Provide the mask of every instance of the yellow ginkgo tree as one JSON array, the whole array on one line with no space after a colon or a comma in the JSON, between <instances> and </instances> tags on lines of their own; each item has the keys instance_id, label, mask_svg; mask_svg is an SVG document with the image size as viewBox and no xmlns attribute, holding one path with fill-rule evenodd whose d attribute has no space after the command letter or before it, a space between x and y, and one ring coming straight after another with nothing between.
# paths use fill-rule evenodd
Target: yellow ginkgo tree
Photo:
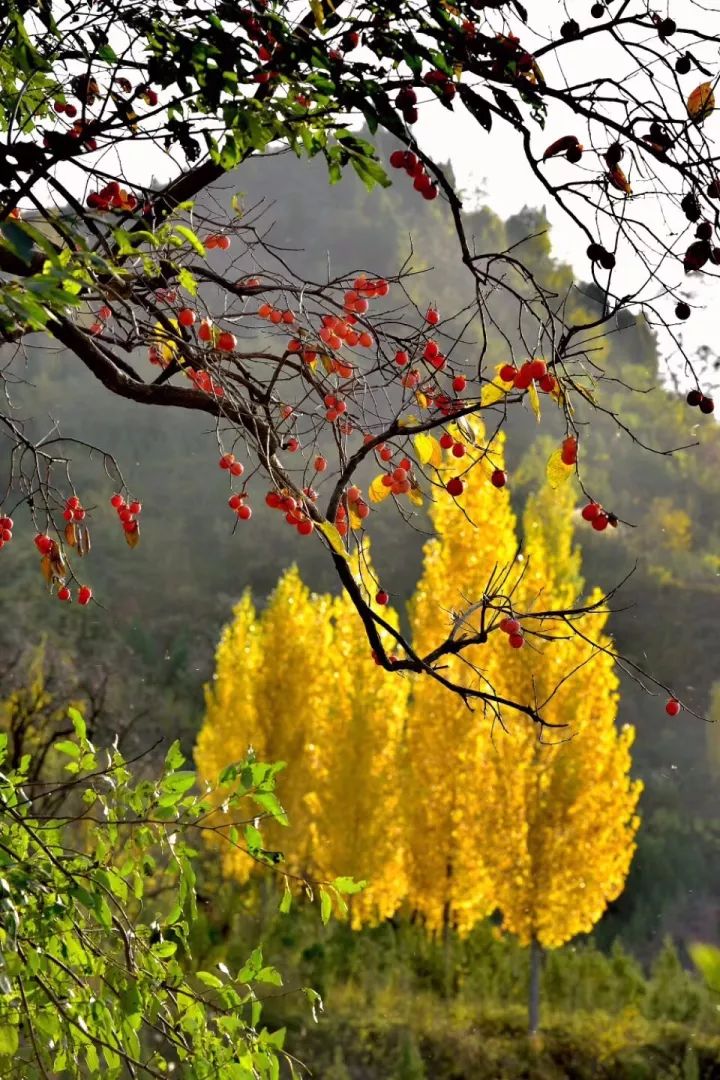
<instances>
[{"instance_id":1,"label":"yellow ginkgo tree","mask_svg":"<svg viewBox=\"0 0 720 1080\"><path fill-rule=\"evenodd\" d=\"M265 760L283 760L288 768L278 787L295 831L284 842L287 871L329 881L342 874L369 881L368 889L350 900L352 924L376 921L403 909L420 918L431 933L466 932L490 912L499 912L505 929L531 948L531 1028L538 1026L540 954L590 930L624 885L634 850L640 783L630 779L632 728L617 729L618 683L601 593L585 595L579 552L574 545L573 440L568 439L550 460L545 487L529 500L519 529L505 482L502 435L492 438L475 418L447 426L462 455L445 454L432 437L418 438L417 451L436 476L430 514L434 535L425 545L423 571L410 607L411 648L430 665L438 630L459 646L445 653L433 679L387 673L374 659L351 611L351 600L311 595L294 569L284 575L262 616L243 598L222 638L196 757L201 774L213 777L230 757L241 758L250 743ZM373 613L385 622L383 647L390 649L398 618L378 596L366 547L348 564ZM452 496L450 480L461 477L469 459L476 459L475 481ZM226 872L246 876L247 862L226 856ZM480 687L492 688L486 700L471 694ZM369 497L383 498L378 482Z\"/></svg>"},{"instance_id":2,"label":"yellow ginkgo tree","mask_svg":"<svg viewBox=\"0 0 720 1080\"><path fill-rule=\"evenodd\" d=\"M492 892L474 833L472 809L482 796L490 726L481 712L471 710L437 680L423 679L414 684L405 745L407 785L406 832L409 906L421 915L429 930L471 927L494 907ZM436 536L425 545L423 573L411 604L412 644L418 654L425 656L440 627L453 630L457 638L481 630L478 603L491 584L507 576L516 554L515 521L507 492L487 482L469 485L461 500L453 500L439 485L431 513ZM495 685L497 680L487 645L479 645L443 661L443 675L464 685ZM489 447L488 468L503 468L502 438ZM440 481L460 471L456 462L439 468ZM482 433L477 424L474 432L480 445ZM454 429L454 437L461 440L461 433ZM477 452L468 444L468 455Z\"/></svg>"},{"instance_id":3,"label":"yellow ginkgo tree","mask_svg":"<svg viewBox=\"0 0 720 1080\"><path fill-rule=\"evenodd\" d=\"M573 498L569 486L546 487L528 501L523 523L521 552L507 578L508 605L543 617L522 619L523 647L513 648L498 622L491 624L478 666L483 677L491 678L496 693L541 709L548 727L540 730L531 717L515 710L491 716L504 727L491 741L483 713L461 714L448 694L429 710L425 704L426 686L413 699L409 732L435 728L440 717L445 723L440 752L447 755L459 735L454 758L471 757L478 772L466 790L454 800L453 831L463 837L463 874L469 857L489 907L502 913L503 926L531 948L531 1029L538 1023L540 949L557 947L579 933L589 931L609 904L622 890L634 851L640 783L630 779L632 728L615 728L618 699L611 642L604 631L608 613L591 594L581 633L573 633L565 618L548 616L550 611L583 607L579 552L573 547ZM440 498L432 515L437 537L426 546L425 572L417 597L427 599L414 631L421 642L424 623L433 623L447 602L448 580L458 583L465 564L465 609L479 593L472 573L479 551L491 546L501 563L513 562L515 531L505 503L491 489L484 498L474 490L464 495L459 510ZM418 733L409 745L411 770L433 771ZM412 809L408 834L412 847L418 843ZM442 783L444 759L434 761L434 776ZM454 924L464 929L461 905Z\"/></svg>"},{"instance_id":4,"label":"yellow ginkgo tree","mask_svg":"<svg viewBox=\"0 0 720 1080\"><path fill-rule=\"evenodd\" d=\"M206 692L206 712L195 755L200 775L209 780L252 747L259 761L282 761L288 765L277 779L277 790L290 827L263 829L263 839L283 852L282 872L314 881L332 882L339 876L368 881L367 889L349 899L353 924L386 918L396 910L405 892L401 815L400 744L406 717L408 684L401 678L389 679L371 657L362 628L352 616L350 600L311 594L293 567L281 579L262 615L257 612L248 594L238 604L217 648L215 677ZM254 866L242 843L234 849L223 844L224 871L234 879L245 880ZM366 579L371 575L366 550L361 554ZM396 623L396 616L385 607L384 618ZM360 559L353 566L360 580Z\"/></svg>"}]
</instances>

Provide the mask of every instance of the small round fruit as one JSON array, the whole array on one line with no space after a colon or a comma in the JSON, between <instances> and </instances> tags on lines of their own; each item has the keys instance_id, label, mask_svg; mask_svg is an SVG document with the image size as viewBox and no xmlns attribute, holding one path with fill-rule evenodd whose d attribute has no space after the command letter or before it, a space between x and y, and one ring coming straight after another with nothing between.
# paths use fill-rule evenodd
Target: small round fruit
<instances>
[{"instance_id":1,"label":"small round fruit","mask_svg":"<svg viewBox=\"0 0 720 1080\"><path fill-rule=\"evenodd\" d=\"M538 381L544 377L547 373L547 366L545 362L541 360L535 360L530 363L530 373L533 380Z\"/></svg>"},{"instance_id":2,"label":"small round fruit","mask_svg":"<svg viewBox=\"0 0 720 1080\"><path fill-rule=\"evenodd\" d=\"M319 455L314 459L314 468L316 472L324 472L327 468L328 462L323 456Z\"/></svg>"},{"instance_id":3,"label":"small round fruit","mask_svg":"<svg viewBox=\"0 0 720 1080\"><path fill-rule=\"evenodd\" d=\"M440 314L436 308L429 308L426 313L425 319L427 323L434 326L438 324L440 320Z\"/></svg>"},{"instance_id":4,"label":"small round fruit","mask_svg":"<svg viewBox=\"0 0 720 1080\"><path fill-rule=\"evenodd\" d=\"M458 497L462 495L465 487L463 480L459 477L451 477L446 484L446 489L449 494L454 497Z\"/></svg>"},{"instance_id":5,"label":"small round fruit","mask_svg":"<svg viewBox=\"0 0 720 1080\"><path fill-rule=\"evenodd\" d=\"M58 590L57 595L58 599L62 601L67 602L71 600L71 592L68 586L61 586Z\"/></svg>"},{"instance_id":6,"label":"small round fruit","mask_svg":"<svg viewBox=\"0 0 720 1080\"><path fill-rule=\"evenodd\" d=\"M452 383L452 388L454 392L459 393L463 392L466 388L467 384L467 380L465 376L461 375L454 376Z\"/></svg>"},{"instance_id":7,"label":"small round fruit","mask_svg":"<svg viewBox=\"0 0 720 1080\"><path fill-rule=\"evenodd\" d=\"M46 534L37 534L34 539L34 544L42 556L47 555L52 550L53 544L51 537Z\"/></svg>"},{"instance_id":8,"label":"small round fruit","mask_svg":"<svg viewBox=\"0 0 720 1080\"><path fill-rule=\"evenodd\" d=\"M693 389L687 394L686 403L692 407L698 407L701 403L703 399L703 395L698 389Z\"/></svg>"},{"instance_id":9,"label":"small round fruit","mask_svg":"<svg viewBox=\"0 0 720 1080\"><path fill-rule=\"evenodd\" d=\"M82 586L79 590L77 599L79 604L82 606L86 606L92 598L92 589L88 586Z\"/></svg>"},{"instance_id":10,"label":"small round fruit","mask_svg":"<svg viewBox=\"0 0 720 1080\"><path fill-rule=\"evenodd\" d=\"M76 510L80 505L80 499L76 496L70 496L66 501L66 508L70 510Z\"/></svg>"},{"instance_id":11,"label":"small round fruit","mask_svg":"<svg viewBox=\"0 0 720 1080\"><path fill-rule=\"evenodd\" d=\"M224 470L229 470L235 459L234 455L231 453L224 453L219 460L219 467Z\"/></svg>"},{"instance_id":12,"label":"small round fruit","mask_svg":"<svg viewBox=\"0 0 720 1080\"><path fill-rule=\"evenodd\" d=\"M499 374L500 379L504 382L513 383L518 373L516 366L506 364L501 367Z\"/></svg>"},{"instance_id":13,"label":"small round fruit","mask_svg":"<svg viewBox=\"0 0 720 1080\"><path fill-rule=\"evenodd\" d=\"M453 448L455 441L452 435L446 432L439 438L439 443L442 448L446 450Z\"/></svg>"},{"instance_id":14,"label":"small round fruit","mask_svg":"<svg viewBox=\"0 0 720 1080\"><path fill-rule=\"evenodd\" d=\"M508 634L519 633L521 632L521 624L516 620L507 616L500 622L499 626L500 630Z\"/></svg>"},{"instance_id":15,"label":"small round fruit","mask_svg":"<svg viewBox=\"0 0 720 1080\"><path fill-rule=\"evenodd\" d=\"M675 66L675 71L679 74L687 74L691 69L691 62L690 57L685 54L677 59Z\"/></svg>"},{"instance_id":16,"label":"small round fruit","mask_svg":"<svg viewBox=\"0 0 720 1080\"><path fill-rule=\"evenodd\" d=\"M591 502L582 509L581 515L584 520L591 522L602 512L602 508L599 503Z\"/></svg>"},{"instance_id":17,"label":"small round fruit","mask_svg":"<svg viewBox=\"0 0 720 1080\"><path fill-rule=\"evenodd\" d=\"M545 393L549 394L554 392L557 386L557 381L553 375L547 372L538 382L539 388Z\"/></svg>"},{"instance_id":18,"label":"small round fruit","mask_svg":"<svg viewBox=\"0 0 720 1080\"><path fill-rule=\"evenodd\" d=\"M507 482L507 475L505 471L501 469L495 469L491 475L491 482L494 487L501 488L505 486Z\"/></svg>"},{"instance_id":19,"label":"small round fruit","mask_svg":"<svg viewBox=\"0 0 720 1080\"><path fill-rule=\"evenodd\" d=\"M235 350L237 343L236 337L232 333L224 332L219 335L217 342L217 347L220 351L231 352Z\"/></svg>"},{"instance_id":20,"label":"small round fruit","mask_svg":"<svg viewBox=\"0 0 720 1080\"><path fill-rule=\"evenodd\" d=\"M244 504L237 509L237 515L240 520L249 520L252 516L252 510L250 506Z\"/></svg>"},{"instance_id":21,"label":"small round fruit","mask_svg":"<svg viewBox=\"0 0 720 1080\"><path fill-rule=\"evenodd\" d=\"M465 455L466 451L465 445L459 442L455 442L452 448L452 455L457 458L461 458Z\"/></svg>"},{"instance_id":22,"label":"small round fruit","mask_svg":"<svg viewBox=\"0 0 720 1080\"><path fill-rule=\"evenodd\" d=\"M397 150L390 154L389 162L392 168L399 169L405 167L405 151Z\"/></svg>"},{"instance_id":23,"label":"small round fruit","mask_svg":"<svg viewBox=\"0 0 720 1080\"><path fill-rule=\"evenodd\" d=\"M525 643L524 636L520 633L514 633L509 635L508 641L510 646L515 649L519 649L523 647Z\"/></svg>"},{"instance_id":24,"label":"small round fruit","mask_svg":"<svg viewBox=\"0 0 720 1080\"><path fill-rule=\"evenodd\" d=\"M395 358L395 363L400 367L406 366L409 362L409 356L408 352L404 350L401 350L396 353Z\"/></svg>"},{"instance_id":25,"label":"small round fruit","mask_svg":"<svg viewBox=\"0 0 720 1080\"><path fill-rule=\"evenodd\" d=\"M187 328L192 326L196 320L195 312L187 308L182 308L178 313L178 321L181 326Z\"/></svg>"},{"instance_id":26,"label":"small round fruit","mask_svg":"<svg viewBox=\"0 0 720 1080\"><path fill-rule=\"evenodd\" d=\"M714 400L706 396L703 397L699 404L700 411L705 414L709 414L713 413L714 409Z\"/></svg>"},{"instance_id":27,"label":"small round fruit","mask_svg":"<svg viewBox=\"0 0 720 1080\"><path fill-rule=\"evenodd\" d=\"M514 388L518 390L527 390L532 382L533 380L531 371L532 365L531 363L524 363L518 372L514 380Z\"/></svg>"},{"instance_id":28,"label":"small round fruit","mask_svg":"<svg viewBox=\"0 0 720 1080\"><path fill-rule=\"evenodd\" d=\"M678 715L681 709L681 706L679 701L673 698L670 698L665 705L665 709L666 713L670 716L674 716Z\"/></svg>"},{"instance_id":29,"label":"small round fruit","mask_svg":"<svg viewBox=\"0 0 720 1080\"><path fill-rule=\"evenodd\" d=\"M591 8L590 11L591 16L596 19L599 19L603 17L605 13L605 6L601 3L594 3Z\"/></svg>"},{"instance_id":30,"label":"small round fruit","mask_svg":"<svg viewBox=\"0 0 720 1080\"><path fill-rule=\"evenodd\" d=\"M300 535L306 536L311 534L314 530L314 522L308 518L304 518L297 524L297 530Z\"/></svg>"},{"instance_id":31,"label":"small round fruit","mask_svg":"<svg viewBox=\"0 0 720 1080\"><path fill-rule=\"evenodd\" d=\"M686 320L690 317L691 309L689 305L686 302L682 301L676 305L675 312L676 317L681 320Z\"/></svg>"},{"instance_id":32,"label":"small round fruit","mask_svg":"<svg viewBox=\"0 0 720 1080\"><path fill-rule=\"evenodd\" d=\"M244 472L244 466L239 462L234 461L230 466L229 470L230 474L234 477L240 477ZM137 511L133 511L134 514ZM131 508L132 511L132 505Z\"/></svg>"},{"instance_id":33,"label":"small round fruit","mask_svg":"<svg viewBox=\"0 0 720 1080\"><path fill-rule=\"evenodd\" d=\"M238 510L241 505L242 505L243 499L241 495L235 492L228 500L228 506L233 510Z\"/></svg>"},{"instance_id":34,"label":"small round fruit","mask_svg":"<svg viewBox=\"0 0 720 1080\"><path fill-rule=\"evenodd\" d=\"M376 603L379 605L384 606L388 604L389 600L389 595L385 590L380 590L376 595Z\"/></svg>"},{"instance_id":35,"label":"small round fruit","mask_svg":"<svg viewBox=\"0 0 720 1080\"><path fill-rule=\"evenodd\" d=\"M603 531L608 527L609 521L608 515L603 512L601 512L591 520L592 528L598 531Z\"/></svg>"}]
</instances>

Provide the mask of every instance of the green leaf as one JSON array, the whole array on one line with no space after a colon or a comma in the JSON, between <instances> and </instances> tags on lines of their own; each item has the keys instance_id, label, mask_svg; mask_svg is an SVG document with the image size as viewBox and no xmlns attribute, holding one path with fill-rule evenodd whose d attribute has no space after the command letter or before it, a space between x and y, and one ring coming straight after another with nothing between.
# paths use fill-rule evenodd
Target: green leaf
<instances>
[{"instance_id":1,"label":"green leaf","mask_svg":"<svg viewBox=\"0 0 720 1080\"><path fill-rule=\"evenodd\" d=\"M18 1027L3 1022L0 1026L0 1055L13 1055L17 1052L19 1045L19 1040Z\"/></svg>"},{"instance_id":2,"label":"green leaf","mask_svg":"<svg viewBox=\"0 0 720 1080\"><path fill-rule=\"evenodd\" d=\"M352 877L345 876L337 877L332 883L333 887L339 892L348 895L352 895L360 892L367 887L367 881L355 881Z\"/></svg>"},{"instance_id":3,"label":"green leaf","mask_svg":"<svg viewBox=\"0 0 720 1080\"><path fill-rule=\"evenodd\" d=\"M209 972L205 971L197 971L195 974L199 981L203 983L204 985L214 989L222 989L224 985L221 979Z\"/></svg>"},{"instance_id":4,"label":"green leaf","mask_svg":"<svg viewBox=\"0 0 720 1080\"><path fill-rule=\"evenodd\" d=\"M110 63L116 62L118 58L113 48L108 43L104 43L97 51L97 55L100 59Z\"/></svg>"},{"instance_id":5,"label":"green leaf","mask_svg":"<svg viewBox=\"0 0 720 1080\"><path fill-rule=\"evenodd\" d=\"M195 233L190 228L178 224L174 226L175 232L185 239L199 255L204 256L205 254L205 248Z\"/></svg>"},{"instance_id":6,"label":"green leaf","mask_svg":"<svg viewBox=\"0 0 720 1080\"><path fill-rule=\"evenodd\" d=\"M320 886L321 914L321 918L324 925L327 925L332 914L332 900L330 894Z\"/></svg>"},{"instance_id":7,"label":"green leaf","mask_svg":"<svg viewBox=\"0 0 720 1080\"><path fill-rule=\"evenodd\" d=\"M75 759L79 758L81 755L81 749L74 743L68 740L60 740L53 744L55 750Z\"/></svg>"},{"instance_id":8,"label":"green leaf","mask_svg":"<svg viewBox=\"0 0 720 1080\"><path fill-rule=\"evenodd\" d=\"M256 974L256 981L278 986L283 986L282 978L279 972L274 967L268 966L263 968Z\"/></svg>"},{"instance_id":9,"label":"green leaf","mask_svg":"<svg viewBox=\"0 0 720 1080\"><path fill-rule=\"evenodd\" d=\"M178 274L178 282L181 287L191 295L193 296L197 295L198 289L198 284L196 279L192 273L187 268L183 267Z\"/></svg>"},{"instance_id":10,"label":"green leaf","mask_svg":"<svg viewBox=\"0 0 720 1080\"><path fill-rule=\"evenodd\" d=\"M292 901L292 894L286 879L282 899L279 906L280 913L285 914L290 912Z\"/></svg>"},{"instance_id":11,"label":"green leaf","mask_svg":"<svg viewBox=\"0 0 720 1080\"><path fill-rule=\"evenodd\" d=\"M180 749L180 745L179 740L175 740L168 749L164 763L166 770L178 770L185 762L185 758Z\"/></svg>"},{"instance_id":12,"label":"green leaf","mask_svg":"<svg viewBox=\"0 0 720 1080\"><path fill-rule=\"evenodd\" d=\"M83 717L79 710L71 706L68 710L68 715L72 723L76 735L79 740L85 740L87 736L87 731L85 722Z\"/></svg>"}]
</instances>

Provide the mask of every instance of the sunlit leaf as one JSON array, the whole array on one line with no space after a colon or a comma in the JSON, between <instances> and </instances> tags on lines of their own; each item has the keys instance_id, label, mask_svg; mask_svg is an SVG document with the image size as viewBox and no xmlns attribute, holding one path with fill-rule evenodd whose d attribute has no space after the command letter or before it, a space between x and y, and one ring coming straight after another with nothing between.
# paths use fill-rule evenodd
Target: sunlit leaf
<instances>
[{"instance_id":1,"label":"sunlit leaf","mask_svg":"<svg viewBox=\"0 0 720 1080\"><path fill-rule=\"evenodd\" d=\"M566 482L573 474L575 470L574 466L565 464L562 460L562 450L559 448L553 452L548 460L546 467L546 474L547 480L551 488L556 489Z\"/></svg>"},{"instance_id":2,"label":"sunlit leaf","mask_svg":"<svg viewBox=\"0 0 720 1080\"><path fill-rule=\"evenodd\" d=\"M709 81L701 84L692 91L688 97L687 102L687 109L689 117L698 124L702 123L715 107L715 100L712 85Z\"/></svg>"},{"instance_id":3,"label":"sunlit leaf","mask_svg":"<svg viewBox=\"0 0 720 1080\"><path fill-rule=\"evenodd\" d=\"M486 407L490 406L505 398L512 384L505 384L499 378L490 383L487 383L482 387L480 400L481 406Z\"/></svg>"},{"instance_id":4,"label":"sunlit leaf","mask_svg":"<svg viewBox=\"0 0 720 1080\"><path fill-rule=\"evenodd\" d=\"M337 528L331 522L319 522L316 526L319 531L325 536L334 552L347 559L349 557Z\"/></svg>"},{"instance_id":5,"label":"sunlit leaf","mask_svg":"<svg viewBox=\"0 0 720 1080\"><path fill-rule=\"evenodd\" d=\"M136 528L131 532L124 532L126 542L130 548L134 548L138 545L140 537L140 528L139 523L136 522Z\"/></svg>"},{"instance_id":6,"label":"sunlit leaf","mask_svg":"<svg viewBox=\"0 0 720 1080\"><path fill-rule=\"evenodd\" d=\"M536 385L533 381L528 388L527 396L528 400L538 422L541 420L541 409L539 397Z\"/></svg>"},{"instance_id":7,"label":"sunlit leaf","mask_svg":"<svg viewBox=\"0 0 720 1080\"><path fill-rule=\"evenodd\" d=\"M391 488L382 482L386 474L383 473L374 478L368 489L368 498L373 503L379 503L385 500L391 494Z\"/></svg>"},{"instance_id":8,"label":"sunlit leaf","mask_svg":"<svg viewBox=\"0 0 720 1080\"><path fill-rule=\"evenodd\" d=\"M430 464L438 468L442 463L443 456L441 446L435 437L427 433L420 433L415 436L413 442L421 465Z\"/></svg>"}]
</instances>

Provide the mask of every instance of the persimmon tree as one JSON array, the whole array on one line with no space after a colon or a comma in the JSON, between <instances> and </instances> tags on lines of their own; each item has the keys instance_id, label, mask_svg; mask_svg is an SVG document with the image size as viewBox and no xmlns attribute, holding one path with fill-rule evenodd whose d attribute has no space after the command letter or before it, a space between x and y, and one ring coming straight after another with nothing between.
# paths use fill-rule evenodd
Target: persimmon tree
<instances>
[{"instance_id":1,"label":"persimmon tree","mask_svg":"<svg viewBox=\"0 0 720 1080\"><path fill-rule=\"evenodd\" d=\"M61 432L38 442L11 405L28 335L39 332L67 350L110 393L150 407L204 412L216 423L219 461L231 478L230 509L244 528L254 513L246 481L262 476L269 506L283 513L300 536L325 545L382 668L418 672L491 709L518 709L540 724L544 718L524 699L501 702L490 681L473 688L444 674L445 661L483 644L476 634L450 634L439 612L436 638L420 652L369 603L376 583L357 584L347 557L365 530L372 532L372 501L386 490L354 491L365 463L379 458L399 513L409 518L439 487L437 464L414 440L435 430L441 442L446 423L483 414L490 434L519 409L557 408L567 431L558 463L582 478L582 433L604 405L601 337L631 305L670 336L690 405L712 413L712 386L684 351L676 329L692 312L684 291L688 274L712 275L720 257L714 241L720 185L707 132L714 121L715 37L702 9L688 2L686 26L635 1L595 3L582 20L527 11L518 0L336 5L320 0L290 5L257 0L244 7L226 3L44 2L37 7L11 0L0 40L0 200L0 331L4 343L0 376L7 391L0 422L12 448L8 490L3 500L0 543L12 543L14 508L23 500L32 508L43 573L56 597L86 605L94 599L77 557L89 552L91 514L73 485L69 459L87 450L80 432ZM350 167L371 187L396 182L412 184L418 198L446 203L474 293L472 309L458 314L408 302L406 267L361 267L351 277L312 282L295 273L240 202L226 220L197 209L193 202L224 174L258 155L284 152L325 159L331 183ZM477 130L478 152L492 153L498 130L508 129L521 147L526 169L566 214L587 246L588 272L602 301L599 313L588 318L576 289L560 297L538 280L519 247L479 252L466 232L461 199L448 174L423 148L423 114L433 106L463 115ZM139 541L142 500L126 490L114 447L102 447L121 529L131 546ZM505 484L500 469L489 480L477 466L490 460L489 442L468 441L445 485L454 498L478 483ZM597 511L591 525L599 531L628 525L621 506ZM152 151L172 162L172 177L159 186L149 176ZM507 344L499 372L488 359L493 334ZM501 294L513 320L496 326L491 299ZM398 147L381 161L371 140L384 132ZM633 435L621 412L611 412L619 431ZM360 139L355 120L363 120L371 134ZM231 270L218 258L231 248ZM522 625L525 613L506 611Z\"/></svg>"}]
</instances>

